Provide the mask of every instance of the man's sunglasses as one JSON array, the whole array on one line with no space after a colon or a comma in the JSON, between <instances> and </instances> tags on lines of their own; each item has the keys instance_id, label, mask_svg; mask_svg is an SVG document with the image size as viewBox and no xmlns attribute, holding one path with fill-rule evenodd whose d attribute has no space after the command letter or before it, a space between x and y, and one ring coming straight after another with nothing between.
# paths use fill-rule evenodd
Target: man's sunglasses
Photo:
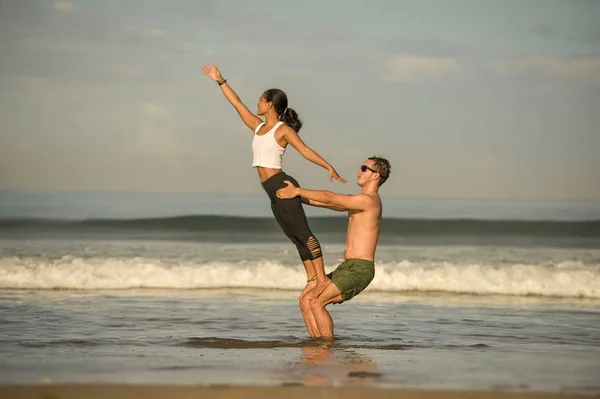
<instances>
[{"instance_id":1,"label":"man's sunglasses","mask_svg":"<svg viewBox=\"0 0 600 399\"><path fill-rule=\"evenodd\" d=\"M379 173L378 171L371 168L363 164L360 168L361 172L366 172L366 170L368 170L374 173Z\"/></svg>"}]
</instances>

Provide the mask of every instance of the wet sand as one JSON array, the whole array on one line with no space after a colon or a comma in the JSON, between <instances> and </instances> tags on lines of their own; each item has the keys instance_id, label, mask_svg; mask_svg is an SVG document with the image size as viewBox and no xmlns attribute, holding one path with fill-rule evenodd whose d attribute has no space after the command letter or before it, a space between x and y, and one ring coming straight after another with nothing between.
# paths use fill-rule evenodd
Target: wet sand
<instances>
[{"instance_id":1,"label":"wet sand","mask_svg":"<svg viewBox=\"0 0 600 399\"><path fill-rule=\"evenodd\" d=\"M551 393L500 391L438 390L423 390L352 387L328 388L296 386L269 387L261 386L206 386L184 385L136 385L84 384L45 384L43 385L8 385L0 386L0 397L7 399L75 399L87 398L92 399L143 399L186 399L196 398L243 399L276 398L303 399L308 397L315 399L323 398L332 399L340 398L347 399L361 398L380 399L402 398L407 399L541 399L598 398L600 395L555 394Z\"/></svg>"}]
</instances>

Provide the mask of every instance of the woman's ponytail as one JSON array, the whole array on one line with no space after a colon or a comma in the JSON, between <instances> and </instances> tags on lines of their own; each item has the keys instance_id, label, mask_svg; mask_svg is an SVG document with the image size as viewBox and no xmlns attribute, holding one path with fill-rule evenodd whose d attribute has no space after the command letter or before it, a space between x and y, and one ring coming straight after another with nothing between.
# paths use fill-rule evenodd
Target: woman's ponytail
<instances>
[{"instance_id":1,"label":"woman's ponytail","mask_svg":"<svg viewBox=\"0 0 600 399\"><path fill-rule=\"evenodd\" d=\"M291 108L285 108L285 110L279 115L279 119L297 132L301 129L302 123L298 116L297 112Z\"/></svg>"}]
</instances>

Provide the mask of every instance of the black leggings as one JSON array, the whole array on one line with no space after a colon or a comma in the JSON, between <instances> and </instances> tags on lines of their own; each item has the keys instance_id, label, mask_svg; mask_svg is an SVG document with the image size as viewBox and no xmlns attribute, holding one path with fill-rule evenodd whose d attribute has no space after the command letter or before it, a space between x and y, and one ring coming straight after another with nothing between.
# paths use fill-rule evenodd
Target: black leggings
<instances>
[{"instance_id":1,"label":"black leggings","mask_svg":"<svg viewBox=\"0 0 600 399\"><path fill-rule=\"evenodd\" d=\"M301 198L297 197L290 199L280 199L276 197L277 190L286 186L283 180L288 180L297 187L301 187L295 179L284 172L280 172L272 176L261 184L271 200L271 208L276 220L286 235L296 246L299 254L302 261L313 260L322 257L321 247L318 241L309 228L307 219L302 205Z\"/></svg>"}]
</instances>

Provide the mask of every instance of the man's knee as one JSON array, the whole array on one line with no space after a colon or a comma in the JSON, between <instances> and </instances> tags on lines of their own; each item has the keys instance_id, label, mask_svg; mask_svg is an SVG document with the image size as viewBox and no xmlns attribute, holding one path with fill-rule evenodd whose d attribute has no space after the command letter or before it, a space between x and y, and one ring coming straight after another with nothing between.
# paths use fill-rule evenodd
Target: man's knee
<instances>
[{"instance_id":1,"label":"man's knee","mask_svg":"<svg viewBox=\"0 0 600 399\"><path fill-rule=\"evenodd\" d=\"M302 312L309 312L311 311L311 307L310 300L307 295L304 294L299 297L299 306Z\"/></svg>"},{"instance_id":2,"label":"man's knee","mask_svg":"<svg viewBox=\"0 0 600 399\"><path fill-rule=\"evenodd\" d=\"M322 303L324 302L320 298L317 298L309 299L309 304L311 311L319 310L325 307L326 303Z\"/></svg>"}]
</instances>

